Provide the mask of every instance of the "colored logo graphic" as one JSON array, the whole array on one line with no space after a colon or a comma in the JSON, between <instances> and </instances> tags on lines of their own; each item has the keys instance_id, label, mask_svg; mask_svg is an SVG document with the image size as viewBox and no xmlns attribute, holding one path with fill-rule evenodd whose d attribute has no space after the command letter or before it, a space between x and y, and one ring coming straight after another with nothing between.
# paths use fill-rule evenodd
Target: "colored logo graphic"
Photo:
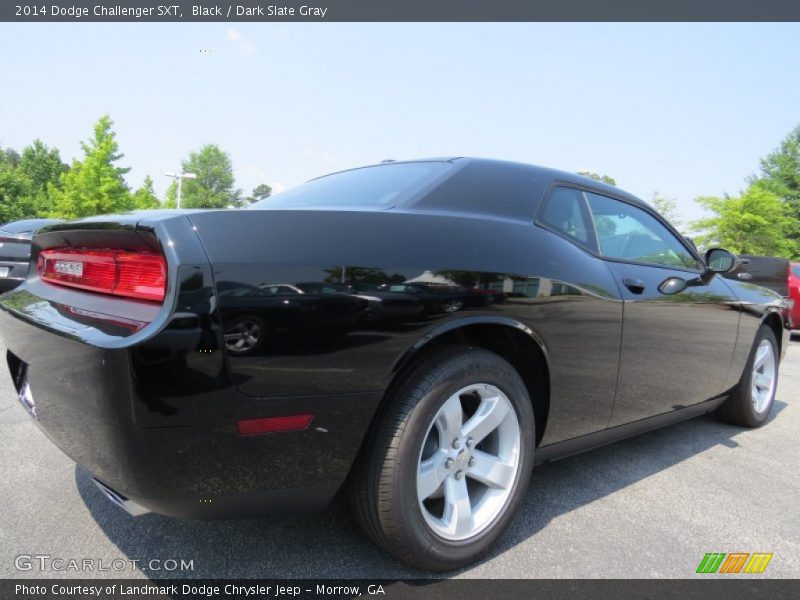
<instances>
[{"instance_id":1,"label":"colored logo graphic","mask_svg":"<svg viewBox=\"0 0 800 600\"><path fill-rule=\"evenodd\" d=\"M756 574L763 573L774 555L770 553L706 553L704 557L697 568L696 573L707 574L719 573L722 574L734 574L743 573Z\"/></svg>"}]
</instances>

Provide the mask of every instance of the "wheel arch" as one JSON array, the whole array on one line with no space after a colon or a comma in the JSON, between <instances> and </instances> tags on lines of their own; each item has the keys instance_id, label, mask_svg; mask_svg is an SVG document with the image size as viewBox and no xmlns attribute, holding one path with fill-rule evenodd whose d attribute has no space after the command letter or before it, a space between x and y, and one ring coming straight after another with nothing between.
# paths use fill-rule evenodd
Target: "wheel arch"
<instances>
[{"instance_id":1,"label":"wheel arch","mask_svg":"<svg viewBox=\"0 0 800 600\"><path fill-rule=\"evenodd\" d=\"M394 363L392 371L392 380L388 389L420 360L444 346L478 347L495 353L507 360L517 371L525 384L532 403L536 429L536 446L541 440L546 428L550 404L550 363L547 347L541 337L528 326L512 318L499 316L481 316L456 319L443 323L412 344Z\"/></svg>"},{"instance_id":2,"label":"wheel arch","mask_svg":"<svg viewBox=\"0 0 800 600\"><path fill-rule=\"evenodd\" d=\"M783 351L783 343L784 321L782 316L778 310L769 310L763 318L762 320L762 324L770 328L775 336L778 346L778 354L781 355Z\"/></svg>"}]
</instances>

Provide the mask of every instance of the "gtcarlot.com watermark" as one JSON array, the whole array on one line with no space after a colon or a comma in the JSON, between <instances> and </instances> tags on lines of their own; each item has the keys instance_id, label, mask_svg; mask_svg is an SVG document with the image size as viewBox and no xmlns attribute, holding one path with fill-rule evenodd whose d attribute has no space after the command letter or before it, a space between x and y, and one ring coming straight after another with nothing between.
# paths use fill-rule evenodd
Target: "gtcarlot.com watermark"
<instances>
[{"instance_id":1,"label":"gtcarlot.com watermark","mask_svg":"<svg viewBox=\"0 0 800 600\"><path fill-rule=\"evenodd\" d=\"M178 558L157 558L145 560L126 558L105 559L94 558L55 557L48 554L20 554L15 557L14 562L15 568L20 571L65 572L113 572L136 571L156 571L169 572L194 571L194 560Z\"/></svg>"}]
</instances>

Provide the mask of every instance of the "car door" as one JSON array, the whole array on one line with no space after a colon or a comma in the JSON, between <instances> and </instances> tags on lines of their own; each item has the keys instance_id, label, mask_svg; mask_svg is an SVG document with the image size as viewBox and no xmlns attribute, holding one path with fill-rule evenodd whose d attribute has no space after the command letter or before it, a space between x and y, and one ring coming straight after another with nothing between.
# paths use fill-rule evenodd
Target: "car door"
<instances>
[{"instance_id":1,"label":"car door","mask_svg":"<svg viewBox=\"0 0 800 600\"><path fill-rule=\"evenodd\" d=\"M617 388L610 426L623 424L702 402L722 393L736 342L739 316L738 301L721 277L704 275L704 265L681 237L668 227L656 213L624 200L586 191L586 197L594 224L601 256L618 282L624 302L622 338Z\"/></svg>"}]
</instances>

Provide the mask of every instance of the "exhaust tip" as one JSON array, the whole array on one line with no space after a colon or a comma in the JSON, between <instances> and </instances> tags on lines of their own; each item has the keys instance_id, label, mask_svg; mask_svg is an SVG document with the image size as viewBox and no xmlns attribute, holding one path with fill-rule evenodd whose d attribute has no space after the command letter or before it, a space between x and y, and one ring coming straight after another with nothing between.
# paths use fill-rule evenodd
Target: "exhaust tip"
<instances>
[{"instance_id":1,"label":"exhaust tip","mask_svg":"<svg viewBox=\"0 0 800 600\"><path fill-rule=\"evenodd\" d=\"M150 510L129 499L102 483L96 479L93 479L94 483L107 498L114 504L120 507L134 517L150 513Z\"/></svg>"}]
</instances>

